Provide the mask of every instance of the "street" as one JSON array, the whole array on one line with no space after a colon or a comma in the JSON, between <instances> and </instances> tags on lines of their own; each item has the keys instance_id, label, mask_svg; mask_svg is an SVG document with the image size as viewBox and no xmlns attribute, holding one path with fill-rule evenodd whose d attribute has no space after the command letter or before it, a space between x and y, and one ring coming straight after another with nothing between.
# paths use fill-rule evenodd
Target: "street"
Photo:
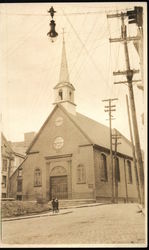
<instances>
[{"instance_id":1,"label":"street","mask_svg":"<svg viewBox=\"0 0 149 250\"><path fill-rule=\"evenodd\" d=\"M99 244L132 244L133 247L136 244L141 246L145 246L145 218L144 214L138 212L139 209L137 204L111 204L109 205L104 205L89 207L79 208L75 208L71 209L72 213L65 214L61 214L54 216L48 216L44 217L34 218L3 222L2 225L2 243L6 244L27 244L46 245L65 244L92 244L90 245Z\"/></svg>"}]
</instances>

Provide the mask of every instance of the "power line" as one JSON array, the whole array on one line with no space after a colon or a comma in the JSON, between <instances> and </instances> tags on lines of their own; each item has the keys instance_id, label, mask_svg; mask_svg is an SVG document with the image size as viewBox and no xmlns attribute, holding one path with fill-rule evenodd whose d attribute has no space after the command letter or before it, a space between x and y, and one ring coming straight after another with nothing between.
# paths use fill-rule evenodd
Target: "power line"
<instances>
[{"instance_id":1,"label":"power line","mask_svg":"<svg viewBox=\"0 0 149 250\"><path fill-rule=\"evenodd\" d=\"M28 33L27 37L26 35L17 42L16 45L11 48L7 48L9 49L2 55L3 57L7 56L11 56L16 50L17 48L18 50L18 47L23 45L27 40L28 38L32 36L32 32L33 34L32 29L34 32L38 32L37 31L41 26L41 25L44 23L40 21L40 23L38 23L34 24L28 32ZM41 20L44 21L46 20Z\"/></svg>"},{"instance_id":2,"label":"power line","mask_svg":"<svg viewBox=\"0 0 149 250\"><path fill-rule=\"evenodd\" d=\"M74 27L67 16L66 17L71 26L74 31L74 32L76 35L78 39L81 43L83 46L83 47L87 54L90 58L96 69L98 73L99 75L100 73L100 77L101 75L103 79L105 82L105 78L102 71L100 69L96 64L95 62L89 53L88 50L85 45L82 41Z\"/></svg>"},{"instance_id":3,"label":"power line","mask_svg":"<svg viewBox=\"0 0 149 250\"><path fill-rule=\"evenodd\" d=\"M113 12L115 10L107 10L109 11L103 10L105 11L100 11L88 12L90 11L86 12L78 12L72 13L74 12L70 13L66 13L64 14L70 16L73 15L89 15L100 14L104 14ZM0 15L4 15L17 16L49 16L49 14L35 13L14 13L16 12L12 13L11 12L7 13L9 12L5 13L0 11ZM130 10L133 8L128 8L126 9L121 9L118 11ZM63 14L56 13L58 14L55 15L59 16L63 16ZM84 8L83 4L82 7Z\"/></svg>"},{"instance_id":4,"label":"power line","mask_svg":"<svg viewBox=\"0 0 149 250\"><path fill-rule=\"evenodd\" d=\"M85 44L87 44L87 43L95 28L96 19L98 18L96 18L92 26L91 31L91 33L90 31L85 41ZM73 66L75 66L78 60L82 54L82 52L84 48L84 44L83 42L81 49L78 54L77 58L72 67L72 71L73 70ZM74 77L74 79L77 74L77 80L78 78L78 73L77 71ZM83 66L83 64L81 64L81 69ZM80 67L79 70L80 72ZM71 71L70 72L71 74Z\"/></svg>"}]
</instances>

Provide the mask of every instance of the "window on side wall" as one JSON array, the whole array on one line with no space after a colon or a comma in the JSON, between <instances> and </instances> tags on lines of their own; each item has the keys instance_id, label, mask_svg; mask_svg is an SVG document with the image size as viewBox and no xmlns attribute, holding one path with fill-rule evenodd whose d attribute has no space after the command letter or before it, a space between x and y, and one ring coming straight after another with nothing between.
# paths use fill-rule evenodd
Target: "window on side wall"
<instances>
[{"instance_id":1,"label":"window on side wall","mask_svg":"<svg viewBox=\"0 0 149 250\"><path fill-rule=\"evenodd\" d=\"M34 186L37 187L41 186L42 185L41 180L41 171L38 167L36 170L35 168L34 175Z\"/></svg>"},{"instance_id":2,"label":"window on side wall","mask_svg":"<svg viewBox=\"0 0 149 250\"><path fill-rule=\"evenodd\" d=\"M2 188L6 188L7 182L7 177L6 176L2 176Z\"/></svg>"},{"instance_id":3,"label":"window on side wall","mask_svg":"<svg viewBox=\"0 0 149 250\"><path fill-rule=\"evenodd\" d=\"M7 171L7 159L3 159L2 165L2 169L3 171Z\"/></svg>"},{"instance_id":4,"label":"window on side wall","mask_svg":"<svg viewBox=\"0 0 149 250\"><path fill-rule=\"evenodd\" d=\"M22 168L21 168L19 169L18 170L18 177L22 177Z\"/></svg>"},{"instance_id":5,"label":"window on side wall","mask_svg":"<svg viewBox=\"0 0 149 250\"><path fill-rule=\"evenodd\" d=\"M128 183L131 184L132 184L132 174L131 161L129 160L127 160L127 167L128 179Z\"/></svg>"},{"instance_id":6,"label":"window on side wall","mask_svg":"<svg viewBox=\"0 0 149 250\"><path fill-rule=\"evenodd\" d=\"M77 183L81 184L82 183L86 183L86 173L85 166L80 164L80 165L77 166Z\"/></svg>"},{"instance_id":7,"label":"window on side wall","mask_svg":"<svg viewBox=\"0 0 149 250\"><path fill-rule=\"evenodd\" d=\"M100 177L101 181L103 181L107 182L108 181L107 166L107 158L105 154L101 154L101 160L100 173Z\"/></svg>"},{"instance_id":8,"label":"window on side wall","mask_svg":"<svg viewBox=\"0 0 149 250\"><path fill-rule=\"evenodd\" d=\"M22 192L22 179L18 179L17 182L17 192Z\"/></svg>"}]
</instances>

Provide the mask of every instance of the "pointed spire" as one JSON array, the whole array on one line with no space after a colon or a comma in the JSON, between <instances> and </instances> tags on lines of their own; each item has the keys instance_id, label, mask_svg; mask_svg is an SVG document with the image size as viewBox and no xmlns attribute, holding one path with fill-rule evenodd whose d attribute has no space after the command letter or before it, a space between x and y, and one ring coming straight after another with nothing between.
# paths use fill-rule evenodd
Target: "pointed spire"
<instances>
[{"instance_id":1,"label":"pointed spire","mask_svg":"<svg viewBox=\"0 0 149 250\"><path fill-rule=\"evenodd\" d=\"M67 62L66 53L65 45L64 34L64 27L63 30L63 44L62 51L61 66L60 71L59 82L69 82L69 75Z\"/></svg>"}]
</instances>

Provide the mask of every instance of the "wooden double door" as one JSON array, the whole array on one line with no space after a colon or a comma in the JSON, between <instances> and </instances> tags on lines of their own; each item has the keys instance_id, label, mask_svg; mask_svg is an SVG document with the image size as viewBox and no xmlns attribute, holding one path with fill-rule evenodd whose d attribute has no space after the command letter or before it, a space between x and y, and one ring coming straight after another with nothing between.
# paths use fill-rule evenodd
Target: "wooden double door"
<instances>
[{"instance_id":1,"label":"wooden double door","mask_svg":"<svg viewBox=\"0 0 149 250\"><path fill-rule=\"evenodd\" d=\"M50 199L55 198L53 197L57 197L59 199L68 199L68 189L67 180L67 176L51 176L50 179Z\"/></svg>"}]
</instances>

